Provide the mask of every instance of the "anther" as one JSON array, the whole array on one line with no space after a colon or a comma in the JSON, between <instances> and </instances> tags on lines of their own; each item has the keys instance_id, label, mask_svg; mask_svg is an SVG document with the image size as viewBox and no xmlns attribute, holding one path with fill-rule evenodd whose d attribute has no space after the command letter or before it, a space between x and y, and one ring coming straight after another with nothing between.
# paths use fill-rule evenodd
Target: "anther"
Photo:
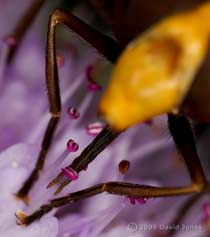
<instances>
[{"instance_id":1,"label":"anther","mask_svg":"<svg viewBox=\"0 0 210 237\"><path fill-rule=\"evenodd\" d=\"M135 200L137 200L139 204L145 204L147 202L147 198L143 197L138 198Z\"/></svg>"},{"instance_id":2,"label":"anther","mask_svg":"<svg viewBox=\"0 0 210 237\"><path fill-rule=\"evenodd\" d=\"M133 197L129 197L130 203L133 205L135 205L136 201L137 200Z\"/></svg>"},{"instance_id":3,"label":"anther","mask_svg":"<svg viewBox=\"0 0 210 237\"><path fill-rule=\"evenodd\" d=\"M62 169L62 173L68 178L72 181L78 179L79 175L76 171L69 167L66 167Z\"/></svg>"},{"instance_id":4,"label":"anther","mask_svg":"<svg viewBox=\"0 0 210 237\"><path fill-rule=\"evenodd\" d=\"M146 203L147 202L147 198L143 197L135 198L137 197L129 197L130 203L133 205L135 205L136 201L140 204L141 204L141 205Z\"/></svg>"},{"instance_id":5,"label":"anther","mask_svg":"<svg viewBox=\"0 0 210 237\"><path fill-rule=\"evenodd\" d=\"M76 152L78 150L79 146L74 140L70 139L67 143L67 147L68 151L72 152Z\"/></svg>"},{"instance_id":6,"label":"anther","mask_svg":"<svg viewBox=\"0 0 210 237\"><path fill-rule=\"evenodd\" d=\"M99 134L102 130L104 127L104 125L100 122L94 122L96 123L89 124L87 128L87 133L90 135L95 136Z\"/></svg>"},{"instance_id":7,"label":"anther","mask_svg":"<svg viewBox=\"0 0 210 237\"><path fill-rule=\"evenodd\" d=\"M89 82L87 86L88 90L93 91L98 91L102 90L102 86L101 86L95 82L91 81L93 82Z\"/></svg>"},{"instance_id":8,"label":"anther","mask_svg":"<svg viewBox=\"0 0 210 237\"><path fill-rule=\"evenodd\" d=\"M72 107L69 107L68 109L68 113L71 119L75 119L79 118L80 115L76 108Z\"/></svg>"}]
</instances>

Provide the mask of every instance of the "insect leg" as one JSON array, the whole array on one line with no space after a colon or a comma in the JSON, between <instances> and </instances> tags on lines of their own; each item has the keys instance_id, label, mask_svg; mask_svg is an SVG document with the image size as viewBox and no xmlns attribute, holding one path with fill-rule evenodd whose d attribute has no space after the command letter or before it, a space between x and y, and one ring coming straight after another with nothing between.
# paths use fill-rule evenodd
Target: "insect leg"
<instances>
[{"instance_id":1,"label":"insect leg","mask_svg":"<svg viewBox=\"0 0 210 237\"><path fill-rule=\"evenodd\" d=\"M49 43L51 48L51 52L55 50L55 39L54 34L55 32L55 28L57 24L63 24L65 25L74 32L76 33L87 42L92 46L100 53L108 59L109 61L114 62L119 55L122 50L120 48L119 44L113 39L101 33L94 29L84 22L72 14L61 9L56 9L53 13L51 17L50 24L51 25L50 29L52 32L52 37L50 42ZM51 58L51 60L56 60L52 58Z\"/></svg>"},{"instance_id":2,"label":"insect leg","mask_svg":"<svg viewBox=\"0 0 210 237\"><path fill-rule=\"evenodd\" d=\"M201 187L205 185L206 183L206 179L201 166L197 152L195 143L192 131L189 123L187 119L183 117L179 116L176 116L172 114L168 114L169 124L169 128L172 135L174 139L176 145L183 157L190 175L193 184L199 185ZM70 179L65 179L67 180L63 181L54 194L58 194L64 187L70 183ZM48 187L50 187L61 180L63 176L61 172L55 179L51 181ZM76 168L77 171L77 166L74 167L74 161L70 168ZM76 159L78 160L83 159L82 154L81 156Z\"/></svg>"},{"instance_id":3,"label":"insect leg","mask_svg":"<svg viewBox=\"0 0 210 237\"><path fill-rule=\"evenodd\" d=\"M114 61L119 54L120 49L115 41L108 37L98 32L74 16L62 10L58 9L57 8L51 16L49 23L48 30L47 44L46 61L46 82L47 86L48 96L50 111L52 115L50 119L43 139L41 148L36 165L34 169L30 175L16 195L19 198L27 201L27 196L31 188L37 180L40 172L43 168L48 150L49 150L52 139L54 133L59 120L61 109L61 104L58 73L56 58L55 35L56 25L61 23L66 25L78 34L109 59Z\"/></svg>"},{"instance_id":4,"label":"insect leg","mask_svg":"<svg viewBox=\"0 0 210 237\"><path fill-rule=\"evenodd\" d=\"M114 140L120 135L120 132L116 132L111 130L109 126L107 125L96 137L82 152L72 163L72 164L67 167L71 169L72 169L78 173L88 166L88 164L92 162L97 156L100 153ZM68 178L64 178L64 174L61 172L59 175L48 184L47 188L49 188L55 184L62 180L62 182L56 191L55 194L57 194L62 191L63 188L71 182Z\"/></svg>"},{"instance_id":5,"label":"insect leg","mask_svg":"<svg viewBox=\"0 0 210 237\"><path fill-rule=\"evenodd\" d=\"M175 143L183 158L187 167L193 184L194 184L201 188L207 183L198 155L194 138L191 127L188 120L184 117L182 116L178 116L171 114L168 115L169 128L172 135ZM180 208L177 215L171 224L172 225L178 225L183 219L192 206L202 197L203 193L202 192L195 195L186 201ZM176 233L174 228L173 230L169 231L168 236L171 236Z\"/></svg>"},{"instance_id":6,"label":"insect leg","mask_svg":"<svg viewBox=\"0 0 210 237\"><path fill-rule=\"evenodd\" d=\"M87 198L101 193L106 192L110 194L119 195L138 197L148 197L146 198L155 197L164 197L182 195L201 192L195 185L191 185L187 187L163 187L165 188L158 187L148 186L129 183L119 182L109 182L105 183L99 184L95 186L75 192L63 197L51 200L50 203L42 206L36 211L30 215L23 218L19 217L17 213L20 224L27 225L31 224L31 223L40 218L54 208L57 208L72 202Z\"/></svg>"},{"instance_id":7,"label":"insect leg","mask_svg":"<svg viewBox=\"0 0 210 237\"><path fill-rule=\"evenodd\" d=\"M169 129L173 138L178 150L179 150L184 160L190 175L193 184L195 184L201 188L207 183L201 164L199 158L197 151L193 133L190 125L188 120L184 117L182 116L178 116L171 114L168 115Z\"/></svg>"}]
</instances>

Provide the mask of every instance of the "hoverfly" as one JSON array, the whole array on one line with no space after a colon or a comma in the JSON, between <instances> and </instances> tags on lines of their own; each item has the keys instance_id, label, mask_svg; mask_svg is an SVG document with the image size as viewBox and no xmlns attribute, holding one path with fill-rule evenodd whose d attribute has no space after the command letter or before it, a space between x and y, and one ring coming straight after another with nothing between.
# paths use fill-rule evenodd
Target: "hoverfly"
<instances>
[{"instance_id":1,"label":"hoverfly","mask_svg":"<svg viewBox=\"0 0 210 237\"><path fill-rule=\"evenodd\" d=\"M19 217L22 224L29 224L54 208L64 205L70 201L83 199L106 191L111 194L138 197L159 197L200 193L209 190L209 184L205 176L197 153L192 130L187 117L192 118L200 122L210 122L210 109L203 106L203 100L209 98L209 92L207 72L208 68L210 23L208 25L208 14L210 10L210 1L158 1L151 0L146 3L137 0L129 1L92 1L93 5L101 9L103 14L112 24L116 40L105 35L95 30L71 14L59 9L55 10L51 16L49 23L47 50L46 74L51 116L43 141L37 165L29 178L16 195L24 200L30 190L44 164L45 157L50 146L51 140L60 116L61 106L59 91L56 60L55 39L56 24L64 24L83 38L94 47L110 61L116 63L111 77L111 81L99 104L99 110L108 124L86 149L73 162L68 168L78 173L86 166L95 159L97 155L123 131L131 126L163 113L169 113L169 127L175 142L184 159L192 180L191 185L184 187L154 187L136 184L115 182L103 183L58 199L51 200L50 204L45 205L28 217ZM48 186L48 188L58 182L62 182L56 193L60 192L71 180L65 179L61 172ZM172 15L177 9L181 12Z\"/></svg>"}]
</instances>

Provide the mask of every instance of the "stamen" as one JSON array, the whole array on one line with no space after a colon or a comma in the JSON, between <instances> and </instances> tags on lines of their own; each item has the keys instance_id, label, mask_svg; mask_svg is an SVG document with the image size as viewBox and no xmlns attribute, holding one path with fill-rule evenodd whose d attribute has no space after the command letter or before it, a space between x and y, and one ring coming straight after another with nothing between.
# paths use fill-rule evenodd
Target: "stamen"
<instances>
[{"instance_id":1,"label":"stamen","mask_svg":"<svg viewBox=\"0 0 210 237\"><path fill-rule=\"evenodd\" d=\"M144 197L139 197L141 198L137 198L138 203L141 204L145 204L146 203L148 199Z\"/></svg>"},{"instance_id":2,"label":"stamen","mask_svg":"<svg viewBox=\"0 0 210 237\"><path fill-rule=\"evenodd\" d=\"M72 152L76 152L78 150L79 146L74 140L70 139L67 143L67 147L68 151Z\"/></svg>"},{"instance_id":3,"label":"stamen","mask_svg":"<svg viewBox=\"0 0 210 237\"><path fill-rule=\"evenodd\" d=\"M104 126L101 122L94 122L96 123L89 124L87 128L87 131L88 135L95 136L97 135L103 130Z\"/></svg>"},{"instance_id":4,"label":"stamen","mask_svg":"<svg viewBox=\"0 0 210 237\"><path fill-rule=\"evenodd\" d=\"M126 160L122 160L119 164L118 167L119 170L122 175L125 175L128 171L130 166L130 162Z\"/></svg>"},{"instance_id":5,"label":"stamen","mask_svg":"<svg viewBox=\"0 0 210 237\"><path fill-rule=\"evenodd\" d=\"M29 6L23 14L19 21L17 23L15 28L13 32L13 39L14 37L17 41L17 44L13 45L9 45L14 47L10 47L10 51L8 52L8 56L7 61L10 62L13 58L16 52L18 45L20 45L21 42L24 37L25 34L30 27L33 21L39 12L39 11L44 3L45 3L45 0L33 0Z\"/></svg>"},{"instance_id":6,"label":"stamen","mask_svg":"<svg viewBox=\"0 0 210 237\"><path fill-rule=\"evenodd\" d=\"M56 56L57 65L60 69L61 68L63 67L65 62L64 57L61 53L58 53Z\"/></svg>"},{"instance_id":7,"label":"stamen","mask_svg":"<svg viewBox=\"0 0 210 237\"><path fill-rule=\"evenodd\" d=\"M130 203L133 205L135 205L136 201L137 200L133 197L129 197Z\"/></svg>"},{"instance_id":8,"label":"stamen","mask_svg":"<svg viewBox=\"0 0 210 237\"><path fill-rule=\"evenodd\" d=\"M135 205L136 201L140 204L141 204L141 205L146 203L148 199L144 197L134 198L136 197L129 197L130 203L133 205Z\"/></svg>"},{"instance_id":9,"label":"stamen","mask_svg":"<svg viewBox=\"0 0 210 237\"><path fill-rule=\"evenodd\" d=\"M79 118L80 114L77 110L77 109L73 107L69 107L68 112L69 115L71 119L75 119Z\"/></svg>"},{"instance_id":10,"label":"stamen","mask_svg":"<svg viewBox=\"0 0 210 237\"><path fill-rule=\"evenodd\" d=\"M62 173L72 181L78 179L79 175L76 171L69 167L66 167L62 169Z\"/></svg>"},{"instance_id":11,"label":"stamen","mask_svg":"<svg viewBox=\"0 0 210 237\"><path fill-rule=\"evenodd\" d=\"M3 42L7 44L9 46L13 46L17 45L17 40L14 38L16 37L14 37L10 35L11 36L6 36L3 40Z\"/></svg>"}]
</instances>

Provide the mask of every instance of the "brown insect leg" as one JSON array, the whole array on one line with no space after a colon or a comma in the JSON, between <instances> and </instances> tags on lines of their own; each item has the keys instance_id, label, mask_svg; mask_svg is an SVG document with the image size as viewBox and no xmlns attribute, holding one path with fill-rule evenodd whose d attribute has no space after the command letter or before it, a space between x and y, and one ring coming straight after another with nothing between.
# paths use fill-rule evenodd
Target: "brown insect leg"
<instances>
[{"instance_id":1,"label":"brown insect leg","mask_svg":"<svg viewBox=\"0 0 210 237\"><path fill-rule=\"evenodd\" d=\"M154 187L142 185L127 183L114 182L104 183L73 193L61 198L51 200L50 204L45 205L35 212L28 216L23 220L22 219L22 224L27 225L40 218L45 214L53 209L64 205L70 202L75 201L86 198L105 192L116 195L121 195L137 197L158 197L175 196L182 195L191 194L195 193L200 194L204 192L208 186L204 184L207 183L198 157L192 132L188 121L183 117L179 117L169 114L170 128L171 132L172 131L175 137L175 141L179 146L181 153L184 157L192 180L192 184L186 187L167 187L163 188L159 187ZM185 215L189 208L194 202L194 197L191 201L187 202L187 205L180 209L180 216ZM180 134L183 136L180 139ZM179 133L183 131L186 133ZM196 197L195 201L198 199ZM174 133L175 128L175 135Z\"/></svg>"},{"instance_id":2,"label":"brown insect leg","mask_svg":"<svg viewBox=\"0 0 210 237\"><path fill-rule=\"evenodd\" d=\"M40 218L54 208L57 208L72 202L83 199L105 192L116 195L121 195L139 197L162 197L171 196L184 195L192 193L196 193L200 191L193 185L186 187L178 187L174 188L168 187L162 188L135 184L118 182L110 182L108 183L103 183L68 195L60 198L51 200L49 204L41 206L39 209L30 215L25 217L20 224L28 225Z\"/></svg>"},{"instance_id":3,"label":"brown insect leg","mask_svg":"<svg viewBox=\"0 0 210 237\"><path fill-rule=\"evenodd\" d=\"M183 157L189 172L193 184L198 185L201 190L203 186L207 183L200 162L197 152L195 143L192 131L189 123L187 119L183 117L179 116L176 116L172 114L168 114L169 124L169 128L172 135L174 139L176 145ZM64 187L70 183L70 180L66 180L62 182L62 183L58 188L55 194L58 194ZM62 174L60 174L47 186L50 187L61 180L62 178ZM71 166L69 166L69 167L77 170L77 166L75 166L75 162L73 162ZM75 160L75 161L78 160L82 159L82 155Z\"/></svg>"},{"instance_id":4,"label":"brown insect leg","mask_svg":"<svg viewBox=\"0 0 210 237\"><path fill-rule=\"evenodd\" d=\"M40 171L42 170L45 163L46 156L50 146L52 139L54 133L59 120L59 116L61 115L57 114L57 115L52 113L52 116L48 123L47 129L46 129L44 137L42 143L40 152L35 167L32 172L28 178L24 183L20 190L17 192L16 197L23 200L27 203L29 201L28 196L28 194L30 190L36 181L38 180Z\"/></svg>"},{"instance_id":5,"label":"brown insect leg","mask_svg":"<svg viewBox=\"0 0 210 237\"><path fill-rule=\"evenodd\" d=\"M119 49L118 45L115 41L108 37L98 32L77 18L70 14L57 8L51 16L49 23L48 30L47 44L46 61L46 80L48 95L49 105L52 116L48 124L42 143L42 147L35 167L31 174L16 195L23 200L27 200L27 196L31 188L38 178L39 174L42 169L44 165L46 156L49 149L56 126L59 120L61 109L61 101L60 96L59 83L58 72L56 59L55 36L56 25L62 23L66 25L78 34L88 42L106 57L110 60L114 61L119 54Z\"/></svg>"},{"instance_id":6,"label":"brown insect leg","mask_svg":"<svg viewBox=\"0 0 210 237\"><path fill-rule=\"evenodd\" d=\"M115 62L121 51L120 47L117 42L113 39L99 32L75 16L70 13L65 11L61 9L56 9L53 13L50 20L51 24L51 28L50 29L54 32L55 32L55 28L57 24L64 24L74 32L76 33L87 42L92 46L100 53L107 58L110 62ZM53 36L52 39L50 43L50 47L55 48L55 41Z\"/></svg>"},{"instance_id":7,"label":"brown insect leg","mask_svg":"<svg viewBox=\"0 0 210 237\"><path fill-rule=\"evenodd\" d=\"M178 116L171 114L168 115L169 128L173 138L178 150L181 154L184 160L187 167L193 184L197 186L201 190L200 193L192 197L183 204L178 212L178 214L170 225L175 225L180 224L190 209L201 197L205 192L201 192L207 187L207 181L204 174L198 155L195 142L193 133L189 122L186 118L182 116ZM173 228L168 234L168 236L172 236L177 231Z\"/></svg>"},{"instance_id":8,"label":"brown insect leg","mask_svg":"<svg viewBox=\"0 0 210 237\"><path fill-rule=\"evenodd\" d=\"M207 183L201 164L198 155L195 142L194 140L194 136L190 125L188 120L184 117L182 116L178 116L171 114L168 115L169 128L175 143L184 160L190 175L193 184L197 185L201 190Z\"/></svg>"},{"instance_id":9,"label":"brown insect leg","mask_svg":"<svg viewBox=\"0 0 210 237\"><path fill-rule=\"evenodd\" d=\"M68 167L74 170L78 173L88 166L88 164L92 162L97 156L100 153L114 140L120 135L120 132L116 132L111 130L111 128L107 125L96 137L82 152ZM55 194L57 194L62 191L63 188L71 182L67 177L61 184L56 191ZM50 182L47 187L49 188L58 182L62 179L64 175L61 172L57 177Z\"/></svg>"},{"instance_id":10,"label":"brown insect leg","mask_svg":"<svg viewBox=\"0 0 210 237\"><path fill-rule=\"evenodd\" d=\"M7 57L7 61L9 64L12 60L14 56L17 49L18 45L20 45L22 39L32 23L34 19L37 15L42 6L45 2L47 0L34 0L25 13L18 22L15 29L13 34L12 35L16 41L17 42L15 45L11 46Z\"/></svg>"}]
</instances>

